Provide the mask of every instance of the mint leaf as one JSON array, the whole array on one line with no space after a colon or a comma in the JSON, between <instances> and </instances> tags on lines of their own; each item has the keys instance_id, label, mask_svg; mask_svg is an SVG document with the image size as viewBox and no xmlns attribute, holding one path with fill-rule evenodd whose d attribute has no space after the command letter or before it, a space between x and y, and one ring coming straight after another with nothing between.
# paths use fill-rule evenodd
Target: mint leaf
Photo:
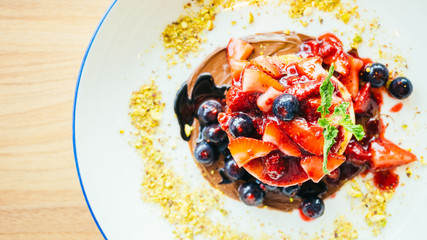
<instances>
[{"instance_id":1,"label":"mint leaf","mask_svg":"<svg viewBox=\"0 0 427 240\"><path fill-rule=\"evenodd\" d=\"M345 116L339 120L338 124L344 127L344 129L350 132L354 135L357 140L361 140L364 136L365 135L364 130L362 126L358 124L358 125L353 124L348 114L345 114Z\"/></svg>"},{"instance_id":2,"label":"mint leaf","mask_svg":"<svg viewBox=\"0 0 427 240\"><path fill-rule=\"evenodd\" d=\"M324 151L323 158L323 172L326 174L330 174L330 173L327 168L327 164L328 160L327 160L330 149L336 141L335 139L338 134L338 129L335 127L329 124L324 128L323 132L324 140L323 153Z\"/></svg>"},{"instance_id":3,"label":"mint leaf","mask_svg":"<svg viewBox=\"0 0 427 240\"><path fill-rule=\"evenodd\" d=\"M332 76L334 72L334 65L333 63L330 67L329 72L327 76L320 86L319 90L321 97L321 105L317 108L317 112L321 113L322 118L325 118L326 115L330 113L329 109L332 105L332 97L334 89L334 87L330 79Z\"/></svg>"},{"instance_id":4,"label":"mint leaf","mask_svg":"<svg viewBox=\"0 0 427 240\"><path fill-rule=\"evenodd\" d=\"M349 114L346 113L350 105L350 102L343 102L339 105L334 108L334 112L330 117L326 118L326 116L330 113L329 109L332 105L332 98L334 90L334 87L330 79L332 77L334 70L334 65L332 64L330 68L327 76L320 86L319 90L321 97L321 105L317 108L317 112L321 112L321 118L318 119L318 123L323 129L324 144L323 149L323 172L326 174L330 174L327 168L328 159L327 161L329 152L331 148L336 142L335 138L337 137L339 130L333 125L338 125L342 126L345 130L350 132L354 135L357 140L361 140L365 134L362 126L353 124Z\"/></svg>"}]
</instances>

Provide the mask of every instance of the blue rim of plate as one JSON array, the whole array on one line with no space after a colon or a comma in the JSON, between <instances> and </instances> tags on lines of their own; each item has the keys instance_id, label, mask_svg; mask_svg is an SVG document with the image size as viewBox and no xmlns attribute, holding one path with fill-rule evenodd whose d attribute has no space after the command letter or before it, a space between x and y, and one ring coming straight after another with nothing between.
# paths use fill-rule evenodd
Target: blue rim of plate
<instances>
[{"instance_id":1,"label":"blue rim of plate","mask_svg":"<svg viewBox=\"0 0 427 240\"><path fill-rule=\"evenodd\" d=\"M75 161L76 168L80 184L86 203L91 214L99 230L104 238L107 239L107 238L98 221L92 209L86 194L85 190L81 176L79 166L77 154L76 144L75 131L75 126L76 108L78 92L82 73L85 65L86 60L91 48L94 41L104 21L111 11L113 7L114 7L118 0L113 0L112 2L101 19L91 39L87 48L84 56L82 62L78 76L75 91L73 109L72 133L73 143L73 149Z\"/></svg>"}]
</instances>

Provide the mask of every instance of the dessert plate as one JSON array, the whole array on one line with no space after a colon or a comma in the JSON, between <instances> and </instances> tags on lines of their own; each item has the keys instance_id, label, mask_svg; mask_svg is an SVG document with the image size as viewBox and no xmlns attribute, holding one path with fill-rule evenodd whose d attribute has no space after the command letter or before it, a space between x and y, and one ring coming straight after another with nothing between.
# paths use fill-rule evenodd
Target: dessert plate
<instances>
[{"instance_id":1,"label":"dessert plate","mask_svg":"<svg viewBox=\"0 0 427 240\"><path fill-rule=\"evenodd\" d=\"M286 29L314 36L337 29L344 32L343 36L338 35L348 47L354 35L353 27L336 20L331 13L314 13L324 18L323 23L314 22L305 27L297 20L288 18L286 6L278 7L273 3L260 7L237 4L233 11L225 10L216 15L215 28L207 33L207 40L198 56L190 56L187 60L193 67L182 66L170 68L162 57L167 54L161 43L161 34L166 25L176 20L181 15L186 13L183 7L184 1L167 1L116 0L112 3L96 30L85 55L77 82L73 118L73 140L76 166L82 189L90 211L103 236L109 239L172 239L174 228L161 217L161 209L156 205L144 203L141 199L142 161L132 145L132 128L128 114L130 95L153 78L163 94L163 101L166 105L160 128L165 132L170 144L161 147L177 166L173 169L189 182L200 187L210 188L193 162L187 143L180 139L178 125L173 112L173 102L177 90L203 58L220 46L225 46L231 37L238 37L261 32L269 32ZM412 170L412 177L405 176L405 167L398 168L402 183L388 207L389 217L387 225L379 236L374 237L363 219L365 213L348 197L346 185L334 198L325 200L326 214L316 221L303 222L296 211L290 213L247 207L242 203L229 199L224 199L224 207L231 211L227 218L236 229L258 236L263 231L276 237L279 230L299 240L299 230L310 233L332 230L333 220L343 214L358 229L359 239L423 239L423 221L427 213L427 192L424 187L427 183L427 168L418 162L409 165ZM409 99L403 101L404 107L398 114L387 111L398 102L386 96L383 108L384 119L389 124L386 137L410 149L420 158L426 153L424 138L427 134L426 121L427 85L424 74L427 53L424 42L427 35L419 26L427 22L427 16L423 12L427 7L427 1L366 1L358 1L361 18L377 19L383 31L375 35L375 41L386 52L397 52L406 57L409 68L405 72L407 77L411 79L414 86L414 92ZM361 47L358 54L377 60L378 48ZM256 20L250 25L246 18L251 11ZM393 64L394 59L386 59L385 62ZM263 229L256 226L263 224Z\"/></svg>"}]
</instances>

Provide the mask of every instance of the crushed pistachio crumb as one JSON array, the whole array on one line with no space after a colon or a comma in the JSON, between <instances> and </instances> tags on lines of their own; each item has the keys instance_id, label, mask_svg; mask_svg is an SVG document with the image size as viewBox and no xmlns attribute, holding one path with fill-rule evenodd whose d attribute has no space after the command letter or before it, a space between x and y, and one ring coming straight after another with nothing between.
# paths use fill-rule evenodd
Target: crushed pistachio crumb
<instances>
[{"instance_id":1,"label":"crushed pistachio crumb","mask_svg":"<svg viewBox=\"0 0 427 240\"><path fill-rule=\"evenodd\" d=\"M357 49L358 45L362 42L362 38L359 34L355 34L355 35L351 44L351 46L353 49Z\"/></svg>"},{"instance_id":2,"label":"crushed pistachio crumb","mask_svg":"<svg viewBox=\"0 0 427 240\"><path fill-rule=\"evenodd\" d=\"M335 220L334 223L335 228L334 233L334 237L331 239L344 240L353 240L358 238L358 234L356 229L354 229L352 223L348 221L343 217L345 216L341 216Z\"/></svg>"},{"instance_id":3,"label":"crushed pistachio crumb","mask_svg":"<svg viewBox=\"0 0 427 240\"><path fill-rule=\"evenodd\" d=\"M254 17L252 13L250 11L248 20L249 24L253 23L254 19Z\"/></svg>"},{"instance_id":4,"label":"crushed pistachio crumb","mask_svg":"<svg viewBox=\"0 0 427 240\"><path fill-rule=\"evenodd\" d=\"M351 181L351 187L355 191L348 191L349 195L355 198L361 200L361 204L367 211L365 218L366 223L370 226L373 234L377 236L386 225L388 216L387 209L387 204L394 194L394 190L380 190L375 187L368 180L365 184L366 190L364 193L361 189L359 185L356 181Z\"/></svg>"},{"instance_id":5,"label":"crushed pistachio crumb","mask_svg":"<svg viewBox=\"0 0 427 240\"><path fill-rule=\"evenodd\" d=\"M187 124L185 124L184 129L186 136L189 137L190 136L192 131L193 131L193 127Z\"/></svg>"},{"instance_id":6,"label":"crushed pistachio crumb","mask_svg":"<svg viewBox=\"0 0 427 240\"><path fill-rule=\"evenodd\" d=\"M119 130L120 135L121 134L124 134L124 130L122 129L123 130Z\"/></svg>"}]
</instances>

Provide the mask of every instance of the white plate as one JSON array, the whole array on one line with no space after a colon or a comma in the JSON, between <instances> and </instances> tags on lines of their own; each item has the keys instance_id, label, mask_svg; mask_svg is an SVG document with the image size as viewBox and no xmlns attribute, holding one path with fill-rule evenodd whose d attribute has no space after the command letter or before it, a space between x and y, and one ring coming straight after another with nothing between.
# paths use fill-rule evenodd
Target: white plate
<instances>
[{"instance_id":1,"label":"white plate","mask_svg":"<svg viewBox=\"0 0 427 240\"><path fill-rule=\"evenodd\" d=\"M96 30L83 61L76 89L73 130L76 165L83 192L92 215L104 237L111 239L172 239L173 227L160 217L160 209L156 206L143 203L140 199L141 195L140 189L142 164L139 156L128 143L130 139L128 134L120 134L119 129L125 129L127 133L132 130L128 116L130 95L153 76L157 76L156 82L163 94L166 105L164 120L172 126L163 125L173 139L179 139L178 125L173 115L173 99L177 89L185 80L192 70L184 67L167 70L165 61L159 58L165 53L160 41L161 32L167 24L175 20L183 13L183 1L161 0L157 1L121 0L113 2ZM387 131L387 137L407 148L411 147L418 157L425 154L426 119L427 87L425 72L427 51L425 45L427 34L423 26L427 23L427 1L365 1L360 2L360 9L369 9L361 16L377 17L385 34L376 37L376 41L392 42L394 47L408 58L407 76L412 80L415 87L413 95L404 102L404 109L398 113L391 114L393 119ZM351 30L351 26L340 23L332 17L326 17L323 24L313 23L306 27L292 21L282 9L273 5L258 9L244 5L235 10L220 13L215 20L215 29L208 33L208 41L199 57L188 58L193 67L215 48L226 44L230 37L247 35L252 33L288 29L312 35L316 35L330 31L334 28ZM426 168L417 163L411 165L415 175L421 175L419 180L409 179L403 174L404 168L400 168L401 180L406 186L399 186L395 197L389 207L390 217L387 226L378 239L425 239L424 218L427 214ZM326 212L320 221L302 222L295 210L292 214L247 207L236 201L226 199L225 206L233 209L229 218L245 217L249 222L241 221L235 227L244 230L258 222L273 222L266 231L276 231L277 223L282 223L281 230L290 235L297 235L300 229L310 232L331 228L332 221L341 214L359 224L364 214L353 210L349 215L350 203L344 190L339 192L335 198L326 200ZM178 141L179 145L173 154L181 157L178 161L184 161L192 181L199 181L201 177L192 160L186 142ZM377 49L361 48L360 56L376 56ZM359 229L360 239L373 239L369 229ZM255 23L248 25L246 17L250 10L255 15ZM384 113L398 101L386 99ZM353 36L339 36L348 45L348 39ZM404 123L408 124L408 130L403 131L400 126ZM172 80L167 79L167 74L172 74ZM414 118L416 110L422 112ZM233 26L230 21L238 21Z\"/></svg>"}]
</instances>

